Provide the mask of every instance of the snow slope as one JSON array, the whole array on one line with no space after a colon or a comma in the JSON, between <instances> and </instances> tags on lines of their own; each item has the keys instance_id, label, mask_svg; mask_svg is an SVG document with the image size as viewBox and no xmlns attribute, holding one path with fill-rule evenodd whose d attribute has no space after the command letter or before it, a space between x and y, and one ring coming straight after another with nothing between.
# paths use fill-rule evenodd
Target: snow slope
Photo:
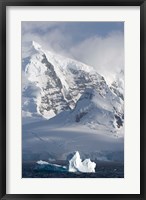
<instances>
[{"instance_id":1,"label":"snow slope","mask_svg":"<svg viewBox=\"0 0 146 200\"><path fill-rule=\"evenodd\" d=\"M66 124L64 120L68 116L68 112L61 112L58 116L51 119L32 123L28 124L24 124L22 128L23 130L22 146L23 148L23 160L53 160L51 159L60 160L66 160L67 158L72 152L79 151L84 159L88 158L100 160L123 160L124 140L123 136L123 132L121 133L115 132L117 133L112 133L107 129L99 127L99 129L91 129L90 127L83 125L79 123Z\"/></svg>"},{"instance_id":2,"label":"snow slope","mask_svg":"<svg viewBox=\"0 0 146 200\"><path fill-rule=\"evenodd\" d=\"M124 116L122 107L121 106L119 99L113 99L113 95L108 93L108 97L103 98L95 89L87 88L86 88L84 92L80 98L77 102L75 108L70 112L69 113L66 120L67 123L71 123L75 122L89 127L92 129L100 130L98 128L110 130L111 132L118 131L118 133L120 129L123 129L124 120L123 116Z\"/></svg>"}]
</instances>

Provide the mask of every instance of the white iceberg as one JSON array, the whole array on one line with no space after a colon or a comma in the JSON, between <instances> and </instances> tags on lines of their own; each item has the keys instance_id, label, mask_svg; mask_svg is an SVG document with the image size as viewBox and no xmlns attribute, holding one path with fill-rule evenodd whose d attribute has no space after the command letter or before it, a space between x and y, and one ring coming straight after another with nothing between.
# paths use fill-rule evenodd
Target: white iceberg
<instances>
[{"instance_id":1,"label":"white iceberg","mask_svg":"<svg viewBox=\"0 0 146 200\"><path fill-rule=\"evenodd\" d=\"M48 165L49 163L45 161L40 160L40 161L35 162L40 165Z\"/></svg>"},{"instance_id":2,"label":"white iceberg","mask_svg":"<svg viewBox=\"0 0 146 200\"><path fill-rule=\"evenodd\" d=\"M90 159L86 159L83 161L81 160L79 152L77 151L70 161L69 162L69 172L77 172L90 173L94 173L95 171L96 163L91 161Z\"/></svg>"},{"instance_id":3,"label":"white iceberg","mask_svg":"<svg viewBox=\"0 0 146 200\"><path fill-rule=\"evenodd\" d=\"M61 171L66 172L64 171L75 172L90 173L94 173L95 171L96 163L91 161L90 159L86 159L83 161L81 160L80 155L78 151L77 150L73 157L69 160L69 165L68 167L60 165L54 164L44 161L41 160L36 162L38 165L37 164L36 168L45 170L50 171L48 170L55 171Z\"/></svg>"},{"instance_id":4,"label":"white iceberg","mask_svg":"<svg viewBox=\"0 0 146 200\"><path fill-rule=\"evenodd\" d=\"M62 172L67 171L67 167L65 166L54 164L44 161L41 160L36 162L38 165L37 164L36 169L42 170L53 171L58 171Z\"/></svg>"}]
</instances>

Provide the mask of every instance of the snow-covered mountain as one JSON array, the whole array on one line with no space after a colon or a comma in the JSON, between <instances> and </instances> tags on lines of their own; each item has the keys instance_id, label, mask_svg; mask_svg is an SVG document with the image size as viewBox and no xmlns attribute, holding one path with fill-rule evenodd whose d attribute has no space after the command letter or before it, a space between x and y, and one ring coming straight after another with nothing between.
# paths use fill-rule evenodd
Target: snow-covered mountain
<instances>
[{"instance_id":1,"label":"snow-covered mountain","mask_svg":"<svg viewBox=\"0 0 146 200\"><path fill-rule=\"evenodd\" d=\"M97 73L94 68L78 61L58 55L52 52L43 49L40 45L35 42L32 42L28 57L22 60L22 111L23 149L23 160L29 160L33 161L44 160L48 162L49 160L66 160L67 157L75 151L79 151L82 159L91 158L92 160L117 161L123 161L124 157L124 102L124 74L122 70L109 86L106 81L106 78Z\"/></svg>"},{"instance_id":2,"label":"snow-covered mountain","mask_svg":"<svg viewBox=\"0 0 146 200\"><path fill-rule=\"evenodd\" d=\"M58 55L49 51L43 49L40 45L33 41L32 46L29 53L31 55L23 60L22 71L23 78L22 93L23 98L22 105L23 119L28 118L44 119L49 119L56 116L63 111L68 113L67 117L63 120L67 123L72 123L72 122L85 124L92 128L103 126L109 129L115 128L115 129L123 127L124 111L123 79L121 75L121 79L113 80L112 85L108 86L103 76L102 76L95 71L93 67L85 65L85 64L75 60Z\"/></svg>"}]
</instances>

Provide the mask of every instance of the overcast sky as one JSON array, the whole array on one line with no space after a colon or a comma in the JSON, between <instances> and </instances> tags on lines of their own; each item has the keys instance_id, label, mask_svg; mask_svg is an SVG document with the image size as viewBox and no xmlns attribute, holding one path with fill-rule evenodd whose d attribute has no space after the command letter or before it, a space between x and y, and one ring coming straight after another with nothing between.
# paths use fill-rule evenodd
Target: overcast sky
<instances>
[{"instance_id":1,"label":"overcast sky","mask_svg":"<svg viewBox=\"0 0 146 200\"><path fill-rule=\"evenodd\" d=\"M22 56L25 57L28 55L27 52L30 47L33 40L37 42L44 48L57 53L80 61L92 66L101 74L105 76L110 76L114 75L122 69L124 69L124 22L22 22Z\"/></svg>"}]
</instances>

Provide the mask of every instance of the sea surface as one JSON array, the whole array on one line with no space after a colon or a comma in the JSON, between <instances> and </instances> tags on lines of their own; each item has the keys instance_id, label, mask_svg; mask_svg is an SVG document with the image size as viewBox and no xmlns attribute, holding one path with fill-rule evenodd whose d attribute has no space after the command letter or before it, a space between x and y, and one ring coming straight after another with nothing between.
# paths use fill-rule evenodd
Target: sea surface
<instances>
[{"instance_id":1,"label":"sea surface","mask_svg":"<svg viewBox=\"0 0 146 200\"><path fill-rule=\"evenodd\" d=\"M36 162L23 162L22 167L22 178L124 178L124 164L120 162L97 162L96 165L95 173L87 173L75 172L61 171L57 170L54 168L48 169L44 167L40 167Z\"/></svg>"}]
</instances>

